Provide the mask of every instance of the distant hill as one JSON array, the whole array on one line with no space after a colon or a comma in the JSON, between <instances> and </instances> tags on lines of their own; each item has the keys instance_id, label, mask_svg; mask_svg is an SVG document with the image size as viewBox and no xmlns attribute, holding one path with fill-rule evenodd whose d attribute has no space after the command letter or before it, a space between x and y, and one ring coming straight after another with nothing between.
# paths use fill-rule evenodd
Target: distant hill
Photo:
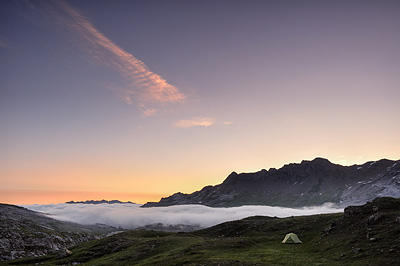
<instances>
[{"instance_id":1,"label":"distant hill","mask_svg":"<svg viewBox=\"0 0 400 266\"><path fill-rule=\"evenodd\" d=\"M237 174L236 172L231 173L221 184L214 186L207 186L202 189L191 194L176 193L157 202L149 202L141 207L152 207L191 204L200 204L213 207L229 207L247 205L263 205L289 207L303 207L313 205L319 205L331 202L343 207L356 204L362 204L377 197L400 197L400 161L395 161L384 159L372 162L368 162L362 165L344 166L332 163L326 159L318 158L311 161L303 161L299 164L294 163L286 165L279 169L272 168L268 170L264 169L258 172Z\"/></svg>"},{"instance_id":2,"label":"distant hill","mask_svg":"<svg viewBox=\"0 0 400 266\"><path fill-rule=\"evenodd\" d=\"M136 228L134 229L137 230L152 230L156 231L173 232L188 232L195 231L201 229L201 227L197 225L188 225L182 224L170 225L166 225L162 223L154 223L156 224L151 224Z\"/></svg>"},{"instance_id":3,"label":"distant hill","mask_svg":"<svg viewBox=\"0 0 400 266\"><path fill-rule=\"evenodd\" d=\"M94 200L80 201L76 201L78 202L72 201L66 202L66 204L135 204L130 201L126 202L124 202L117 200L113 200L109 201L102 199L104 200Z\"/></svg>"},{"instance_id":4,"label":"distant hill","mask_svg":"<svg viewBox=\"0 0 400 266\"><path fill-rule=\"evenodd\" d=\"M107 234L113 232L120 230L114 227L99 224L97 225L82 225L74 223L55 220L40 213L29 210L25 208L13 205L4 204L0 204L0 261L8 260L30 256L39 256L58 251L62 251L70 247L83 242L101 238Z\"/></svg>"}]
</instances>

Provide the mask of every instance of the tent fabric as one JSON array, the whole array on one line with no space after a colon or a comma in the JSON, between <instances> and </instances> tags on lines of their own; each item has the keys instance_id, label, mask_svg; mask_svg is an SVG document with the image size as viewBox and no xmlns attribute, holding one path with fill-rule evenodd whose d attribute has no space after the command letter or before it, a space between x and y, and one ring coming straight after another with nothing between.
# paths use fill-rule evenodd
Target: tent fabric
<instances>
[{"instance_id":1,"label":"tent fabric","mask_svg":"<svg viewBox=\"0 0 400 266\"><path fill-rule=\"evenodd\" d=\"M302 243L302 242L296 234L292 233L288 233L283 240L282 243L287 243L285 244L292 243L296 243L294 244Z\"/></svg>"}]
</instances>

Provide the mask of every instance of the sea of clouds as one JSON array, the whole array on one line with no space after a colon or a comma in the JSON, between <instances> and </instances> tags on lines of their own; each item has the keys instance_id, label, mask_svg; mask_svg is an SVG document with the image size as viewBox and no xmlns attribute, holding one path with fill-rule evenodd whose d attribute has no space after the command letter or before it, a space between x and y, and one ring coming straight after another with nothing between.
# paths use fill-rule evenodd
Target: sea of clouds
<instances>
[{"instance_id":1,"label":"sea of clouds","mask_svg":"<svg viewBox=\"0 0 400 266\"><path fill-rule=\"evenodd\" d=\"M241 219L251 216L260 215L264 216L279 217L299 216L326 213L342 212L344 210L334 206L333 204L325 204L321 206L307 207L298 209L266 206L247 206L224 208L216 208L199 205L182 205L163 207L141 208L139 204L57 204L41 205L23 205L30 210L41 212L55 219L83 224L94 224L98 223L127 229L131 229L157 223L161 223L165 225L176 225L181 224L199 226L205 228L224 222Z\"/></svg>"}]
</instances>

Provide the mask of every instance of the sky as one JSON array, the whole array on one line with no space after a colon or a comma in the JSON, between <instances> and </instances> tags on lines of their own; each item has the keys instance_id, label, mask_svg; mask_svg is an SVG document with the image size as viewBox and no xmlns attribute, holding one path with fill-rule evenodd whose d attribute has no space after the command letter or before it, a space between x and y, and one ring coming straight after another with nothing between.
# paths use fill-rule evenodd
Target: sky
<instances>
[{"instance_id":1,"label":"sky","mask_svg":"<svg viewBox=\"0 0 400 266\"><path fill-rule=\"evenodd\" d=\"M116 199L141 203L158 200L176 192L191 193L207 185L219 184L232 172L253 172L321 157L342 165L353 165L384 158L400 160L400 52L400 1L285 1L193 1L102 1L81 0L51 1L1 1L0 5L0 202L15 204L45 204L92 199Z\"/></svg>"}]
</instances>

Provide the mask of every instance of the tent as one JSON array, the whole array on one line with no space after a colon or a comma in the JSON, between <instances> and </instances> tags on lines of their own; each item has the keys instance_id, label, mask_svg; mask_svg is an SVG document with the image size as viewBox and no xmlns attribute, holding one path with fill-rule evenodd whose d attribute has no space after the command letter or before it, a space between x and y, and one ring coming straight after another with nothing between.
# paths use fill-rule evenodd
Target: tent
<instances>
[{"instance_id":1,"label":"tent","mask_svg":"<svg viewBox=\"0 0 400 266\"><path fill-rule=\"evenodd\" d=\"M283 241L281 242L283 243L287 243L285 244L291 243L298 244L303 242L298 238L298 236L296 234L292 233L287 233Z\"/></svg>"}]
</instances>

